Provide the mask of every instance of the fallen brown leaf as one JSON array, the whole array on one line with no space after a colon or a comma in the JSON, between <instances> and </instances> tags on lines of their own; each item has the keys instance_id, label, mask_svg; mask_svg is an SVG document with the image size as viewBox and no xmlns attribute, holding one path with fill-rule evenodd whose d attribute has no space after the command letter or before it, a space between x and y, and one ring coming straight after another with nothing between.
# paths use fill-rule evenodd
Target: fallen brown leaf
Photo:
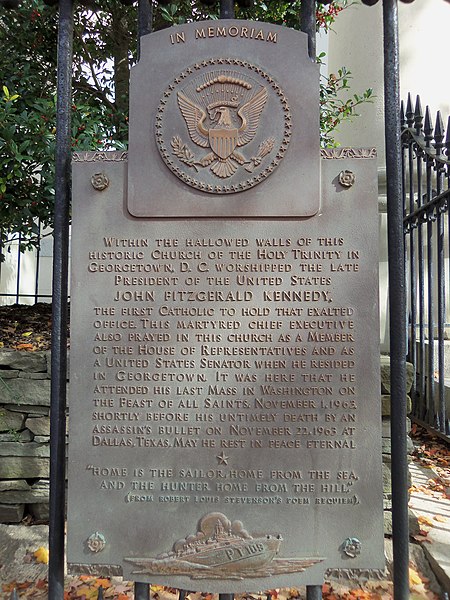
<instances>
[{"instance_id":1,"label":"fallen brown leaf","mask_svg":"<svg viewBox=\"0 0 450 600\"><path fill-rule=\"evenodd\" d=\"M442 522L447 522L447 518L441 515L436 515L433 517L435 521Z\"/></svg>"},{"instance_id":2,"label":"fallen brown leaf","mask_svg":"<svg viewBox=\"0 0 450 600\"><path fill-rule=\"evenodd\" d=\"M419 523L422 524L426 525L430 527L433 527L434 524L432 519L430 517L422 515L420 515L417 520L418 520Z\"/></svg>"}]
</instances>

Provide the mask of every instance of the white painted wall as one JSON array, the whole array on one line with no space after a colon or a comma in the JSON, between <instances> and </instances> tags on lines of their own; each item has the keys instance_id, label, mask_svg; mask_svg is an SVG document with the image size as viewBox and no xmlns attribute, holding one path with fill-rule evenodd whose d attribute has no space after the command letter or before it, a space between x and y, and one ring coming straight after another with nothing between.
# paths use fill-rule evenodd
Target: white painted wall
<instances>
[{"instance_id":1,"label":"white painted wall","mask_svg":"<svg viewBox=\"0 0 450 600\"><path fill-rule=\"evenodd\" d=\"M387 223L385 211L385 156L384 143L383 38L382 1L370 8L358 2L349 7L340 14L329 37L329 54L328 59L329 73L333 73L344 64L352 73L352 89L359 93L370 87L374 89L374 102L361 107L360 116L351 123L347 123L341 127L336 138L342 146L376 146L379 159L380 201L380 302L381 314L380 335L382 351L388 349ZM450 4L443 0L416 0L408 4L399 2L399 30L401 98L405 100L409 91L413 95L414 103L417 93L421 96L423 108L429 104L433 120L440 109L445 123L450 112L450 81L446 73L446 57L448 53L448 28L450 24Z\"/></svg>"},{"instance_id":2,"label":"white painted wall","mask_svg":"<svg viewBox=\"0 0 450 600\"><path fill-rule=\"evenodd\" d=\"M450 81L447 70L448 43L450 20L450 3L443 0L416 0L411 4L399 3L400 62L401 66L401 86L402 98L406 98L407 93L419 94L423 102L429 104L433 118L437 110L441 110L442 115L446 117L450 114Z\"/></svg>"},{"instance_id":3,"label":"white painted wall","mask_svg":"<svg viewBox=\"0 0 450 600\"><path fill-rule=\"evenodd\" d=\"M356 2L340 13L329 36L329 48L328 65L331 74L344 64L351 72L353 77L352 88L359 93L369 87L373 88L376 96L373 103L361 107L359 118L342 126L337 138L342 146L377 146L381 167L384 162L384 118L382 4L380 0L375 6L369 7ZM402 99L406 99L408 92L421 95L422 103L429 103L433 117L438 109L446 118L450 113L450 81L446 72L450 18L450 4L444 0L417 0L409 4L399 2L400 83Z\"/></svg>"}]
</instances>

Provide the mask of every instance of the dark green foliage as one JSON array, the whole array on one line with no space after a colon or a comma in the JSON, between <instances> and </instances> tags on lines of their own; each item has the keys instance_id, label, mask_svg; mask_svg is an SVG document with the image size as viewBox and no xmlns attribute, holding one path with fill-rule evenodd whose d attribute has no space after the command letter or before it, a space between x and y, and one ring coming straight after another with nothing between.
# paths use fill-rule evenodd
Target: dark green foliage
<instances>
[{"instance_id":1,"label":"dark green foliage","mask_svg":"<svg viewBox=\"0 0 450 600\"><path fill-rule=\"evenodd\" d=\"M56 76L57 7L39 0L24 0L16 10L0 9L0 155L0 245L6 250L11 239L19 233L23 235L23 249L37 245L38 222L51 228L53 222ZM105 150L125 147L127 138L129 70L136 59L136 6L125 6L118 0L87 0L75 7L72 125L72 150ZM348 89L349 74L344 68L337 74L322 82L320 92L322 145L334 145L333 133L340 122L353 116L358 105L370 99L372 90L340 98ZM217 19L220 3L209 0L207 5L199 0L167 1L153 4L154 28L159 29L194 20ZM256 0L251 7L236 4L236 17L270 22L299 29L300 0ZM347 4L347 0L335 0L330 5L317 5L317 27L329 28L340 10Z\"/></svg>"}]
</instances>

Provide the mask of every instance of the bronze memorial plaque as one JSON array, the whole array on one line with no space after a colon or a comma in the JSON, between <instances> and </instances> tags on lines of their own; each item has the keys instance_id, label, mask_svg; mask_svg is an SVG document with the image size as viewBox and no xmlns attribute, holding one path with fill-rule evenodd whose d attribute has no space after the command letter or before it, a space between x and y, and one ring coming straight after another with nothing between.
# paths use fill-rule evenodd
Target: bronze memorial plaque
<instances>
[{"instance_id":1,"label":"bronze memorial plaque","mask_svg":"<svg viewBox=\"0 0 450 600\"><path fill-rule=\"evenodd\" d=\"M73 572L119 573L132 580L225 594L323 582L324 573L334 569L380 569L384 567L381 467L381 428L379 374L377 185L375 151L367 149L318 150L318 73L307 57L306 35L277 26L233 20L185 25L146 36L141 61L132 74L129 152L79 153L74 156L74 193L72 247L68 540L68 566Z\"/></svg>"}]
</instances>

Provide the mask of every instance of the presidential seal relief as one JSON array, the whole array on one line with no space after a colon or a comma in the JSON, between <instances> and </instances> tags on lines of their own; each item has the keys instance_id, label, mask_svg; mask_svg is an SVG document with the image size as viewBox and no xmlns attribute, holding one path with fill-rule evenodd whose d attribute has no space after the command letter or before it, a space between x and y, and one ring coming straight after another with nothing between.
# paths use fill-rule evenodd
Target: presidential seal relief
<instances>
[{"instance_id":1,"label":"presidential seal relief","mask_svg":"<svg viewBox=\"0 0 450 600\"><path fill-rule=\"evenodd\" d=\"M247 62L236 59L211 59L189 67L168 86L160 103L156 120L156 140L159 151L164 162L176 176L189 185L205 192L220 194L242 191L260 183L274 171L284 156L291 136L291 118L289 106L284 93L276 81L261 69Z\"/></svg>"},{"instance_id":2,"label":"presidential seal relief","mask_svg":"<svg viewBox=\"0 0 450 600\"><path fill-rule=\"evenodd\" d=\"M283 540L280 534L260 534L253 536L245 530L241 521L230 521L223 513L215 512L206 515L200 520L196 534L190 535L175 543L172 550L151 558L134 558L130 557L123 559L134 566L133 575L143 574L148 575L166 574L179 575L188 575L193 579L228 579L241 580L245 578L266 577L282 573L300 572L324 560L323 558L276 558Z\"/></svg>"}]
</instances>

